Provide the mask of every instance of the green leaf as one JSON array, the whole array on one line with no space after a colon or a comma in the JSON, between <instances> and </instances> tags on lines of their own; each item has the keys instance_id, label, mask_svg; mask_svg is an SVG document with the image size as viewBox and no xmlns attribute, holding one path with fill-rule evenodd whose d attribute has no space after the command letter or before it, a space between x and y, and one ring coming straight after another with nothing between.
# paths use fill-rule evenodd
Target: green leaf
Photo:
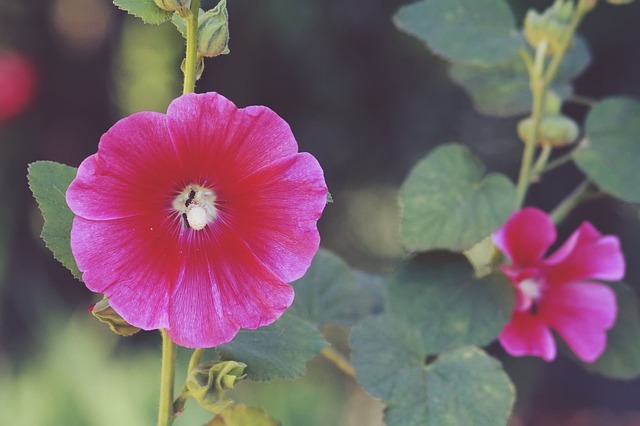
<instances>
[{"instance_id":1,"label":"green leaf","mask_svg":"<svg viewBox=\"0 0 640 426\"><path fill-rule=\"evenodd\" d=\"M155 4L154 0L113 0L113 2L119 9L123 10L136 17L141 19L148 24L160 24L172 18L173 12L165 11L161 9Z\"/></svg>"},{"instance_id":2,"label":"green leaf","mask_svg":"<svg viewBox=\"0 0 640 426\"><path fill-rule=\"evenodd\" d=\"M253 330L241 330L231 342L217 348L222 360L231 360L247 363L246 376L251 380L266 381L280 378L291 379L305 374L305 362L319 353L327 344L321 333L313 325L286 312L280 319L271 325Z\"/></svg>"},{"instance_id":3,"label":"green leaf","mask_svg":"<svg viewBox=\"0 0 640 426\"><path fill-rule=\"evenodd\" d=\"M388 288L388 309L389 313L417 327L421 332L425 350L431 355L460 346L488 344L495 339L510 318L513 306L513 292L511 286L499 276L489 276L481 279L475 278L473 269L466 258L462 255L443 252L432 252L414 258L400 266L390 278Z\"/></svg>"},{"instance_id":4,"label":"green leaf","mask_svg":"<svg viewBox=\"0 0 640 426\"><path fill-rule=\"evenodd\" d=\"M388 314L383 314L379 316L366 318L353 328L350 339L350 345L352 349L352 362L357 374L358 380L372 396L386 400L392 396L394 390L400 386L397 375L398 371L423 367L427 356L420 330L399 318Z\"/></svg>"},{"instance_id":5,"label":"green leaf","mask_svg":"<svg viewBox=\"0 0 640 426\"><path fill-rule=\"evenodd\" d=\"M70 248L70 235L74 214L67 205L65 195L67 188L76 175L78 169L50 161L39 161L30 164L28 168L28 180L30 188L44 217L44 226L41 235L46 245L52 252L55 258L71 271L75 278L80 279L82 275L78 269Z\"/></svg>"},{"instance_id":6,"label":"green leaf","mask_svg":"<svg viewBox=\"0 0 640 426\"><path fill-rule=\"evenodd\" d=\"M607 346L603 355L594 364L583 364L587 369L614 379L633 379L640 376L640 314L638 308L637 297L632 289L623 283L616 283L610 287L615 291L618 305L618 315L615 326L607 334Z\"/></svg>"},{"instance_id":7,"label":"green leaf","mask_svg":"<svg viewBox=\"0 0 640 426\"><path fill-rule=\"evenodd\" d=\"M369 279L359 280L363 275L357 275L340 258L328 251L320 249L315 256L311 265L304 277L293 283L296 293L295 300L288 312L319 326L329 323L336 323L351 324L363 317L372 313L376 307L380 306L382 295L380 283Z\"/></svg>"},{"instance_id":8,"label":"green leaf","mask_svg":"<svg viewBox=\"0 0 640 426\"><path fill-rule=\"evenodd\" d=\"M489 67L455 63L450 67L450 76L457 83L462 86L472 99L475 107L480 113L490 116L506 117L524 114L530 111L532 102L529 78L524 62L518 57L514 57L509 61ZM580 37L576 37L574 44L565 57L552 84L552 89L563 99L567 99L573 92L571 81L587 67L590 62L590 53L587 43Z\"/></svg>"},{"instance_id":9,"label":"green leaf","mask_svg":"<svg viewBox=\"0 0 640 426\"><path fill-rule=\"evenodd\" d=\"M575 155L575 161L578 167L595 183L605 192L613 196L628 202L640 202L640 169L637 164L640 154L640 104L636 99L620 97L606 99L596 104L588 114L585 127L586 140L577 151Z\"/></svg>"},{"instance_id":10,"label":"green leaf","mask_svg":"<svg viewBox=\"0 0 640 426\"><path fill-rule=\"evenodd\" d=\"M508 377L498 362L484 353L480 348L464 347L440 354L434 361L421 354L421 338L415 327L396 321L387 315L374 318L368 318L354 328L351 339L353 350L352 360L359 381L372 395L383 399L386 404L385 416L386 424L390 426L491 425L503 425L507 422L514 400L515 391Z\"/></svg>"},{"instance_id":11,"label":"green leaf","mask_svg":"<svg viewBox=\"0 0 640 426\"><path fill-rule=\"evenodd\" d=\"M405 247L412 251L425 251L435 249L445 249L455 251L466 251L499 228L508 217L514 207L515 189L512 183L506 176L494 173L484 176L484 166L465 146L457 144L448 144L437 148L419 162L412 170L403 184L400 192L401 220L400 236Z\"/></svg>"},{"instance_id":12,"label":"green leaf","mask_svg":"<svg viewBox=\"0 0 640 426\"><path fill-rule=\"evenodd\" d=\"M498 0L424 0L401 7L394 17L394 23L401 30L421 40L435 53L452 62L486 66L504 62L516 56L518 51L524 44L523 40L515 26L514 18L506 2Z\"/></svg>"}]
</instances>

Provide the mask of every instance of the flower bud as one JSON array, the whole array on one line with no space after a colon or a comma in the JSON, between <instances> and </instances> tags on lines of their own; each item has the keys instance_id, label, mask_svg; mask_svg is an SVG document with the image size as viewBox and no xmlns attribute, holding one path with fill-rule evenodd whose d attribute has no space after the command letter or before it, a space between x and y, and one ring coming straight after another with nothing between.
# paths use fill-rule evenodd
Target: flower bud
<instances>
[{"instance_id":1,"label":"flower bud","mask_svg":"<svg viewBox=\"0 0 640 426\"><path fill-rule=\"evenodd\" d=\"M543 109L543 116L552 116L559 115L561 108L562 104L562 100L555 91L549 90L545 97Z\"/></svg>"},{"instance_id":2,"label":"flower bud","mask_svg":"<svg viewBox=\"0 0 640 426\"><path fill-rule=\"evenodd\" d=\"M557 0L554 4L546 10L540 14L534 10L529 10L525 16L524 27L523 31L525 38L535 50L542 41L546 41L548 45L547 51L547 55L552 55L559 50L561 42L565 35L570 29L570 20L575 12L573 2L564 0Z\"/></svg>"},{"instance_id":3,"label":"flower bud","mask_svg":"<svg viewBox=\"0 0 640 426\"><path fill-rule=\"evenodd\" d=\"M616 5L622 5L629 4L635 0L607 0L608 3Z\"/></svg>"},{"instance_id":4,"label":"flower bud","mask_svg":"<svg viewBox=\"0 0 640 426\"><path fill-rule=\"evenodd\" d=\"M191 0L153 0L157 7L165 11L174 12L181 11L189 8L190 6Z\"/></svg>"},{"instance_id":5,"label":"flower bud","mask_svg":"<svg viewBox=\"0 0 640 426\"><path fill-rule=\"evenodd\" d=\"M219 413L233 401L224 398L225 391L233 388L237 382L245 377L243 374L246 364L233 361L209 361L199 365L190 372L187 378L186 385L191 395L203 407L215 413Z\"/></svg>"},{"instance_id":6,"label":"flower bud","mask_svg":"<svg viewBox=\"0 0 640 426\"><path fill-rule=\"evenodd\" d=\"M198 25L198 55L206 57L214 57L223 54L229 54L228 43L229 38L228 15L226 4L226 0L220 0L217 6L200 15Z\"/></svg>"},{"instance_id":7,"label":"flower bud","mask_svg":"<svg viewBox=\"0 0 640 426\"><path fill-rule=\"evenodd\" d=\"M111 330L115 333L122 336L130 336L140 331L140 328L132 326L121 317L110 305L108 300L105 298L88 309L100 321L108 325Z\"/></svg>"},{"instance_id":8,"label":"flower bud","mask_svg":"<svg viewBox=\"0 0 640 426\"><path fill-rule=\"evenodd\" d=\"M539 128L537 144L543 146L559 147L571 144L577 139L579 132L577 124L571 119L562 115L555 115L553 116L546 116L542 118ZM517 129L520 139L526 142L529 137L533 123L532 118L530 117L521 120L518 124Z\"/></svg>"}]
</instances>

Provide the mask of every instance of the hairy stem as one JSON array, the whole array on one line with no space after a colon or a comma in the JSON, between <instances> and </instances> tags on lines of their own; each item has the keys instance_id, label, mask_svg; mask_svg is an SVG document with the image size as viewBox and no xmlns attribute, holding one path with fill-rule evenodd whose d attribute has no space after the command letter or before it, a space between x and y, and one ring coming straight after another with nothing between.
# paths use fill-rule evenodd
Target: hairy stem
<instances>
[{"instance_id":1,"label":"hairy stem","mask_svg":"<svg viewBox=\"0 0 640 426\"><path fill-rule=\"evenodd\" d=\"M197 47L198 41L198 20L200 0L192 0L190 8L191 12L185 19L186 25L186 50L184 74L183 94L194 92L195 90L196 77L198 61Z\"/></svg>"}]
</instances>

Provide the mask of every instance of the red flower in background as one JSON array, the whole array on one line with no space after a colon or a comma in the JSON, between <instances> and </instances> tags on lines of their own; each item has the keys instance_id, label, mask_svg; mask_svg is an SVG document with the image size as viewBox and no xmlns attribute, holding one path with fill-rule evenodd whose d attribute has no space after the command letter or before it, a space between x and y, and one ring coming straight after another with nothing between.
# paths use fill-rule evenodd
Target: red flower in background
<instances>
[{"instance_id":1,"label":"red flower in background","mask_svg":"<svg viewBox=\"0 0 640 426\"><path fill-rule=\"evenodd\" d=\"M327 190L321 167L310 154L297 152L297 144L288 125L270 109L258 105L238 110L232 102L215 93L183 95L171 103L167 113L141 112L120 120L101 138L97 153L84 160L67 192L67 201L75 216L71 236L72 250L87 288L106 295L112 307L129 323L146 330L164 328L175 343L188 347L212 347L230 341L240 328L255 328L273 323L290 305L295 294L289 283L304 275L320 244L316 224L326 203Z\"/></svg>"},{"instance_id":2,"label":"red flower in background","mask_svg":"<svg viewBox=\"0 0 640 426\"><path fill-rule=\"evenodd\" d=\"M495 244L512 263L501 267L516 289L517 302L510 321L500 334L499 341L507 352L513 356L532 355L551 361L556 357L556 345L550 330L557 332L580 359L586 362L594 362L606 348L606 331L613 326L617 313L615 294L610 288L593 280L617 281L624 277L625 265L618 238L611 235L602 235L588 222L584 222L557 251L544 259L544 255L556 239L556 229L550 217L542 211L534 208L526 208L515 213L493 237Z\"/></svg>"},{"instance_id":3,"label":"red flower in background","mask_svg":"<svg viewBox=\"0 0 640 426\"><path fill-rule=\"evenodd\" d=\"M7 121L17 116L25 110L33 100L35 94L37 79L35 68L31 60L22 53L10 51L0 52L0 123Z\"/></svg>"}]
</instances>

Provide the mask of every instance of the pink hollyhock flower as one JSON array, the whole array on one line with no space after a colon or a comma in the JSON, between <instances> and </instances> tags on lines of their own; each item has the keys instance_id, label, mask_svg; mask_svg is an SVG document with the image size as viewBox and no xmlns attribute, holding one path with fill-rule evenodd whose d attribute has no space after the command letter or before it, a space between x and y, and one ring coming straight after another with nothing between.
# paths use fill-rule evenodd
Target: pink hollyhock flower
<instances>
[{"instance_id":1,"label":"pink hollyhock flower","mask_svg":"<svg viewBox=\"0 0 640 426\"><path fill-rule=\"evenodd\" d=\"M11 51L5 51L0 53L0 123L6 121L18 115L24 111L32 101L35 94L37 77L34 66L30 59L23 54Z\"/></svg>"},{"instance_id":2,"label":"pink hollyhock flower","mask_svg":"<svg viewBox=\"0 0 640 426\"><path fill-rule=\"evenodd\" d=\"M167 114L140 112L120 120L101 137L97 153L84 160L66 194L68 204L75 215L71 235L71 247L86 286L107 296L112 307L130 324L146 330L164 328L175 343L188 347L212 347L230 341L241 328L257 328L274 322L292 303L294 292L289 283L304 275L319 246L319 236L316 225L326 202L327 189L321 168L313 155L297 152L297 144L287 123L267 107L255 106L240 109L218 93L182 95L169 105Z\"/></svg>"},{"instance_id":3,"label":"pink hollyhock flower","mask_svg":"<svg viewBox=\"0 0 640 426\"><path fill-rule=\"evenodd\" d=\"M551 361L556 357L556 346L550 330L557 332L580 359L586 362L594 362L606 348L606 331L613 326L617 313L615 294L610 288L593 280L617 281L624 277L625 265L618 238L612 235L602 235L588 222L584 222L556 252L546 258L542 257L556 240L556 229L550 217L542 211L534 208L525 208L515 213L493 237L494 242L510 261L509 265L502 265L502 269L516 289L516 305L510 321L500 334L499 341L508 353L514 356L533 355Z\"/></svg>"}]
</instances>

